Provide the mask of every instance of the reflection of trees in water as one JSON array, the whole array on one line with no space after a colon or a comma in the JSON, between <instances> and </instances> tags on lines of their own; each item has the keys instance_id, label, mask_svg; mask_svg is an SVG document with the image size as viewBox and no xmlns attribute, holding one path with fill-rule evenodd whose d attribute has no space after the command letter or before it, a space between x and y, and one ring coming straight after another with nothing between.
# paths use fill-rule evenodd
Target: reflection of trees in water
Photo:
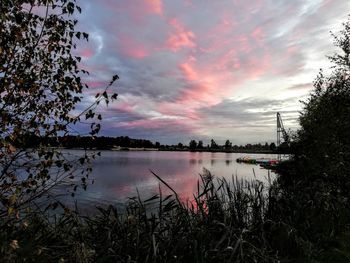
<instances>
[{"instance_id":1,"label":"reflection of trees in water","mask_svg":"<svg viewBox=\"0 0 350 263\"><path fill-rule=\"evenodd\" d=\"M196 164L200 165L204 162L203 161L202 159L189 159L190 166L191 165L196 165Z\"/></svg>"},{"instance_id":2,"label":"reflection of trees in water","mask_svg":"<svg viewBox=\"0 0 350 263\"><path fill-rule=\"evenodd\" d=\"M211 165L214 166L217 160L215 159L211 159Z\"/></svg>"},{"instance_id":3,"label":"reflection of trees in water","mask_svg":"<svg viewBox=\"0 0 350 263\"><path fill-rule=\"evenodd\" d=\"M225 162L227 167L228 166L231 164L232 160L226 160Z\"/></svg>"}]
</instances>

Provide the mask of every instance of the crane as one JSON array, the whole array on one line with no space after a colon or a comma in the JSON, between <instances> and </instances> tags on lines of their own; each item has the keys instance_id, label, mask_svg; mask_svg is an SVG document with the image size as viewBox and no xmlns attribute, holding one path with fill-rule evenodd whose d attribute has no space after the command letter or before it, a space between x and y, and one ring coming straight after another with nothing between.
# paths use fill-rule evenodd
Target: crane
<instances>
[{"instance_id":1,"label":"crane","mask_svg":"<svg viewBox=\"0 0 350 263\"><path fill-rule=\"evenodd\" d=\"M288 148L290 144L290 139L288 134L284 128L284 127L283 123L282 118L279 112L277 112L277 147L280 147L281 145L283 143L287 144ZM278 156L278 160L281 160L281 153L279 153ZM281 137L283 138L283 142L282 143L281 142Z\"/></svg>"},{"instance_id":2,"label":"crane","mask_svg":"<svg viewBox=\"0 0 350 263\"><path fill-rule=\"evenodd\" d=\"M283 123L282 118L279 112L277 112L277 147L280 146L281 142L281 134L283 139L287 144L289 144L289 136L284 128L284 127Z\"/></svg>"}]
</instances>

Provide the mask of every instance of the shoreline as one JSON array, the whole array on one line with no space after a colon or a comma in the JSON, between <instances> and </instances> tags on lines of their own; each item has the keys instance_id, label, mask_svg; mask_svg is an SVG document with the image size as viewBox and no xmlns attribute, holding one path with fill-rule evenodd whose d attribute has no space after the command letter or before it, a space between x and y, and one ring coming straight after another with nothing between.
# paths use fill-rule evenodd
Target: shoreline
<instances>
[{"instance_id":1,"label":"shoreline","mask_svg":"<svg viewBox=\"0 0 350 263\"><path fill-rule=\"evenodd\" d=\"M123 147L93 148L86 149L82 148L73 148L63 147L60 149L71 150L86 150L107 151L149 151L170 152L213 152L228 153L257 154L278 154L278 153L271 151L265 151L245 150L227 150L217 149L213 150L207 149L199 149L195 150L185 149L169 149L149 148L141 148L139 147L135 148L127 147Z\"/></svg>"}]
</instances>

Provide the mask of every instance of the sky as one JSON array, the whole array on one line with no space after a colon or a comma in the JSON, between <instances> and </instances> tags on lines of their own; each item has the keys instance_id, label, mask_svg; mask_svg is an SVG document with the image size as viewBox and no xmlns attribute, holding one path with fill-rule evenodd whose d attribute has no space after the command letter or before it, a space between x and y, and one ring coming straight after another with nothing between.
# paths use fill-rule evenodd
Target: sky
<instances>
[{"instance_id":1,"label":"sky","mask_svg":"<svg viewBox=\"0 0 350 263\"><path fill-rule=\"evenodd\" d=\"M203 140L206 145L212 138L221 145L227 138L235 144L272 142L276 140L276 111L281 113L285 128L293 130L298 129L298 117L302 107L300 100L305 100L312 90L312 84L320 68L328 69L330 65L326 56L335 52L330 31L337 32L346 20L350 9L350 1L345 0L123 0L77 0L83 12L78 16L78 29L89 33L89 43L80 43L76 51L82 58L82 67L91 73L85 80L90 87L85 98L85 103L91 102L95 94L106 86L115 73L121 77L111 89L119 94L118 100L106 107L97 108L103 115L101 135L110 136L125 136L148 139L166 144L188 143L191 139Z\"/></svg>"}]
</instances>

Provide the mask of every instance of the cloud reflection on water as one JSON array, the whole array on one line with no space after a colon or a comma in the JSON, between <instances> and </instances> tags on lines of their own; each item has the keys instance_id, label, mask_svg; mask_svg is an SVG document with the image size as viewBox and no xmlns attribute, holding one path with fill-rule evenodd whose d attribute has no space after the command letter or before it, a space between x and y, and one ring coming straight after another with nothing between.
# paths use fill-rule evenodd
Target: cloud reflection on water
<instances>
[{"instance_id":1,"label":"cloud reflection on water","mask_svg":"<svg viewBox=\"0 0 350 263\"><path fill-rule=\"evenodd\" d=\"M197 183L204 168L208 169L214 175L218 177L224 177L229 181L236 175L240 178L254 179L253 168L258 179L264 181L268 170L260 169L259 166L235 163L237 158L248 154L226 153L184 152L151 152L147 151L143 152L123 152L103 151L101 157L93 162L93 171L92 176L95 182L93 185L89 185L87 191L80 191L76 197L84 206L99 203L105 204L112 203L122 203L126 201L131 197L136 196L138 190L143 200L159 192L159 184L161 187L163 195L171 194L171 191L154 177L149 170L151 170L159 176L171 186L179 195L182 201L193 200L193 195L197 190ZM275 157L270 155L257 155L260 157Z\"/></svg>"}]
</instances>

